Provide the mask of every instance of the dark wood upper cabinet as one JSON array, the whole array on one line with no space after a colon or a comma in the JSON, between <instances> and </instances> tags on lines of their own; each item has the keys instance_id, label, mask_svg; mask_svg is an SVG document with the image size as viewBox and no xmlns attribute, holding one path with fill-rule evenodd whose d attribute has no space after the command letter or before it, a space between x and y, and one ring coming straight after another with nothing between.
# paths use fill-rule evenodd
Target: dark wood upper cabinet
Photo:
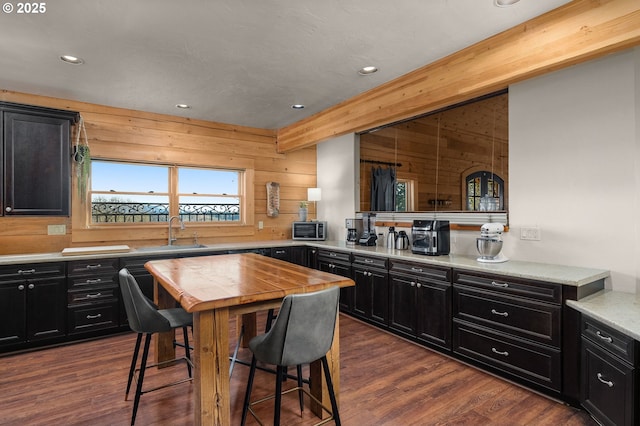
<instances>
[{"instance_id":1,"label":"dark wood upper cabinet","mask_svg":"<svg viewBox=\"0 0 640 426\"><path fill-rule=\"evenodd\" d=\"M75 112L0 102L0 108L2 131L2 160L0 164L2 168L2 215L68 216L70 208L70 189L71 185L70 166L71 151L70 146L70 126L77 121L79 114Z\"/></svg>"}]
</instances>

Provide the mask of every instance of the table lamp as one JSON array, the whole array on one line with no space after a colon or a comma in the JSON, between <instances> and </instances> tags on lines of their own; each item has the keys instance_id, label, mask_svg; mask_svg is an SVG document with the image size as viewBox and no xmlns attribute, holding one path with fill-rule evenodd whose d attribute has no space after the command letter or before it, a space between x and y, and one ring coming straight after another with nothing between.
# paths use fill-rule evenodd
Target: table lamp
<instances>
[{"instance_id":1,"label":"table lamp","mask_svg":"<svg viewBox=\"0 0 640 426\"><path fill-rule=\"evenodd\" d=\"M307 195L308 201L313 201L314 205L314 209L316 217L316 221L317 219L317 214L316 201L320 201L321 199L321 188L308 188L307 191Z\"/></svg>"}]
</instances>

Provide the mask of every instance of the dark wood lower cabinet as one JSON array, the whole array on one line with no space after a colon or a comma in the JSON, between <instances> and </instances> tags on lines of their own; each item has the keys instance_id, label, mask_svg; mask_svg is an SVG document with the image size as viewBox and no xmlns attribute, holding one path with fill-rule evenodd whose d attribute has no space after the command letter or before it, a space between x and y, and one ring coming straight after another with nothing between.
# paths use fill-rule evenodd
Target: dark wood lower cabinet
<instances>
[{"instance_id":1,"label":"dark wood lower cabinet","mask_svg":"<svg viewBox=\"0 0 640 426\"><path fill-rule=\"evenodd\" d=\"M560 350L515 338L488 328L478 326L454 319L453 344L454 352L466 356L474 361L557 392L561 392L561 354Z\"/></svg>"},{"instance_id":2,"label":"dark wood lower cabinet","mask_svg":"<svg viewBox=\"0 0 640 426\"><path fill-rule=\"evenodd\" d=\"M354 315L363 319L387 327L389 319L389 288L388 279L389 275L385 258L379 258L359 256L354 256L354 261L352 265L353 278L355 282L353 310Z\"/></svg>"},{"instance_id":3,"label":"dark wood lower cabinet","mask_svg":"<svg viewBox=\"0 0 640 426\"><path fill-rule=\"evenodd\" d=\"M390 303L389 328L393 331L408 338L412 339L447 350L451 350L451 268L435 268L413 263L398 262L391 260L389 285L390 289Z\"/></svg>"},{"instance_id":4,"label":"dark wood lower cabinet","mask_svg":"<svg viewBox=\"0 0 640 426\"><path fill-rule=\"evenodd\" d=\"M0 352L24 349L34 345L46 344L58 340L66 335L66 289L65 264L61 262L40 264L21 264L0 266Z\"/></svg>"},{"instance_id":5,"label":"dark wood lower cabinet","mask_svg":"<svg viewBox=\"0 0 640 426\"><path fill-rule=\"evenodd\" d=\"M583 315L582 326L582 357L581 404L600 423L606 425L640 425L640 404L637 399L640 394L639 389L640 385L638 367L638 363L640 356L638 352L639 346L638 342L599 322Z\"/></svg>"}]
</instances>

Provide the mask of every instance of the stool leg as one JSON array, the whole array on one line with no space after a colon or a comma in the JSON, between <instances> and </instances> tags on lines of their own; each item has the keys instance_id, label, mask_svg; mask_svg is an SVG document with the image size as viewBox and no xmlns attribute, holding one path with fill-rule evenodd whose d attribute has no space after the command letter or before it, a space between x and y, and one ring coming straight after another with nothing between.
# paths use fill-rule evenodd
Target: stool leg
<instances>
[{"instance_id":1,"label":"stool leg","mask_svg":"<svg viewBox=\"0 0 640 426\"><path fill-rule=\"evenodd\" d=\"M133 412L132 414L131 425L134 425L141 394L142 394L142 386L144 377L151 339L152 333L147 333L146 335L142 358L141 362L140 373L138 380L134 402Z\"/></svg>"},{"instance_id":2,"label":"stool leg","mask_svg":"<svg viewBox=\"0 0 640 426\"><path fill-rule=\"evenodd\" d=\"M185 348L185 355L188 360L191 360L190 355L190 350L187 327L183 327L183 336ZM188 374L191 379L192 377L192 371L191 364L188 361L187 364Z\"/></svg>"},{"instance_id":3,"label":"stool leg","mask_svg":"<svg viewBox=\"0 0 640 426\"><path fill-rule=\"evenodd\" d=\"M128 380L125 397L125 400L127 400L131 385L134 375L135 369L137 362L140 346L142 338L142 333L138 333L137 336L134 351L130 368Z\"/></svg>"},{"instance_id":4,"label":"stool leg","mask_svg":"<svg viewBox=\"0 0 640 426\"><path fill-rule=\"evenodd\" d=\"M278 365L276 369L277 370L276 377L275 401L274 408L274 423L273 421L274 426L280 426L280 409L282 396L281 391L282 393L282 375L284 371L283 367Z\"/></svg>"},{"instance_id":5,"label":"stool leg","mask_svg":"<svg viewBox=\"0 0 640 426\"><path fill-rule=\"evenodd\" d=\"M341 424L338 411L338 407L334 390L329 368L328 363L326 356L323 356L321 359L328 389L333 413L334 421L336 426L340 426Z\"/></svg>"},{"instance_id":6,"label":"stool leg","mask_svg":"<svg viewBox=\"0 0 640 426\"><path fill-rule=\"evenodd\" d=\"M298 392L299 396L299 400L300 408L301 411L304 411L304 393L302 389L303 385L302 368L302 364L301 366L300 364L296 366L297 370L297 385L300 389Z\"/></svg>"},{"instance_id":7,"label":"stool leg","mask_svg":"<svg viewBox=\"0 0 640 426\"><path fill-rule=\"evenodd\" d=\"M265 333L267 333L271 328L274 317L274 309L269 309L267 315L267 317L265 325Z\"/></svg>"},{"instance_id":8,"label":"stool leg","mask_svg":"<svg viewBox=\"0 0 640 426\"><path fill-rule=\"evenodd\" d=\"M253 356L252 359L245 396L243 407L242 417L241 422L241 426L244 426L246 422L246 419L250 403L250 399L252 388L256 367L257 360L255 356Z\"/></svg>"}]
</instances>

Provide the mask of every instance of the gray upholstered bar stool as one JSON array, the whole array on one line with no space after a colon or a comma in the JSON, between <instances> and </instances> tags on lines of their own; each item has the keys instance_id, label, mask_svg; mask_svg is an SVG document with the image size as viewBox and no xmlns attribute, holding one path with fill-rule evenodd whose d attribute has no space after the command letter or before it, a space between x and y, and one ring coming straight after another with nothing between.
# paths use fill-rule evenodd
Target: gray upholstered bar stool
<instances>
[{"instance_id":1,"label":"gray upholstered bar stool","mask_svg":"<svg viewBox=\"0 0 640 426\"><path fill-rule=\"evenodd\" d=\"M319 404L321 403L306 390L296 387L282 391L282 379L284 367L311 363L321 359L330 397L331 409L321 406L332 416L319 424L325 423L333 419L336 425L340 425L337 403L326 355L332 345L338 309L339 287L334 287L313 293L289 295L284 298L274 324L267 333L255 337L248 343L253 354L242 414L242 426L246 421L248 411L262 424L251 406L275 398L274 415L274 425L279 425L281 398L283 394L301 390ZM251 402L251 394L257 361L276 365L276 389L274 395Z\"/></svg>"},{"instance_id":2,"label":"gray upholstered bar stool","mask_svg":"<svg viewBox=\"0 0 640 426\"><path fill-rule=\"evenodd\" d=\"M138 334L130 368L125 398L127 399L133 379L135 378L137 383L131 420L131 425L134 425L141 395L146 393L192 380L192 365L191 361L187 327L192 325L192 315L181 308L159 309L143 294L137 282L127 269L123 268L119 273L119 283L130 328ZM182 327L184 339L185 357L154 364L146 365L151 341L151 337L154 333L170 331ZM147 368L169 363L173 363L177 361L186 361L188 377L184 379L149 389L143 389L143 383L145 372ZM143 333L146 337L140 367L136 368Z\"/></svg>"}]
</instances>

